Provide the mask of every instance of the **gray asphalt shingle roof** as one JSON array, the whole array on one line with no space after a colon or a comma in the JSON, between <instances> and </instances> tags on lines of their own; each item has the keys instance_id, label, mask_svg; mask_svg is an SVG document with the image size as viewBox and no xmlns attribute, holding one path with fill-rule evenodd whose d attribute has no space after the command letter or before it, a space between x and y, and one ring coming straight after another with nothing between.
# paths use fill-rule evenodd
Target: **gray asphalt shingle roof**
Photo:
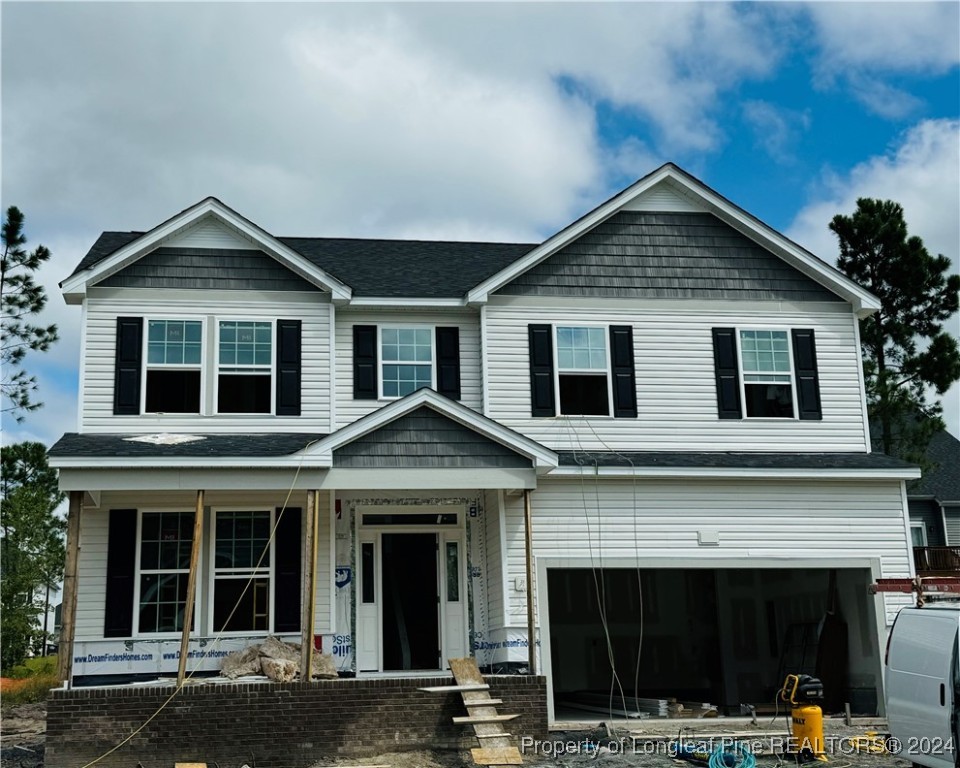
<instances>
[{"instance_id":1,"label":"gray asphalt shingle roof","mask_svg":"<svg viewBox=\"0 0 960 768\"><path fill-rule=\"evenodd\" d=\"M66 433L49 450L50 457L269 457L289 455L326 436L322 434L292 433L212 434L188 433L204 439L173 445L163 445L127 440L143 434L90 434Z\"/></svg>"},{"instance_id":2,"label":"gray asphalt shingle roof","mask_svg":"<svg viewBox=\"0 0 960 768\"><path fill-rule=\"evenodd\" d=\"M936 466L932 470L925 472L919 483L907 490L910 497L932 497L940 501L960 501L960 441L947 431L941 431L932 438L926 453L926 458Z\"/></svg>"},{"instance_id":3,"label":"gray asphalt shingle roof","mask_svg":"<svg viewBox=\"0 0 960 768\"><path fill-rule=\"evenodd\" d=\"M804 469L905 469L914 466L898 459L876 453L748 453L726 452L634 452L558 451L560 466L642 467L701 468Z\"/></svg>"},{"instance_id":4,"label":"gray asphalt shingle roof","mask_svg":"<svg viewBox=\"0 0 960 768\"><path fill-rule=\"evenodd\" d=\"M190 434L204 439L176 445L162 445L128 440L141 434L89 434L67 433L49 451L50 457L108 457L112 458L133 457L254 457L261 458L291 455L326 435L305 433ZM913 466L882 454L834 453L744 453L722 452L624 452L592 451L588 452L558 451L560 466L645 467L690 468L851 469L902 469Z\"/></svg>"},{"instance_id":5,"label":"gray asphalt shingle roof","mask_svg":"<svg viewBox=\"0 0 960 768\"><path fill-rule=\"evenodd\" d=\"M534 248L537 244L337 238L279 237L280 241L326 272L352 288L354 295L387 297L460 298L470 289L515 261ZM73 274L90 268L144 234L140 232L103 232L78 265Z\"/></svg>"}]
</instances>

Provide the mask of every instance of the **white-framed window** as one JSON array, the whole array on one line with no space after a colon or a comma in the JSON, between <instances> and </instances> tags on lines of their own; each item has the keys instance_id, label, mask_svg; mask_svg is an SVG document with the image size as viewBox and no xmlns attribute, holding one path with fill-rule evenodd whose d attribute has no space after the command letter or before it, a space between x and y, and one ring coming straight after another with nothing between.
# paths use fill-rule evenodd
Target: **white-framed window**
<instances>
[{"instance_id":1,"label":"white-framed window","mask_svg":"<svg viewBox=\"0 0 960 768\"><path fill-rule=\"evenodd\" d=\"M556 325L554 329L554 335L557 383L557 401L560 415L582 415L611 416L610 357L608 346L609 328L605 325Z\"/></svg>"},{"instance_id":2,"label":"white-framed window","mask_svg":"<svg viewBox=\"0 0 960 768\"><path fill-rule=\"evenodd\" d=\"M911 522L910 526L911 534L912 546L917 547L924 547L928 546L926 527L923 522Z\"/></svg>"},{"instance_id":3,"label":"white-framed window","mask_svg":"<svg viewBox=\"0 0 960 768\"><path fill-rule=\"evenodd\" d=\"M219 319L217 326L216 412L220 414L272 414L274 409L274 322L262 320Z\"/></svg>"},{"instance_id":4,"label":"white-framed window","mask_svg":"<svg viewBox=\"0 0 960 768\"><path fill-rule=\"evenodd\" d=\"M138 521L137 552L136 556L137 570L135 589L136 621L136 635L181 633L183 627L194 525L194 511L140 511Z\"/></svg>"},{"instance_id":5,"label":"white-framed window","mask_svg":"<svg viewBox=\"0 0 960 768\"><path fill-rule=\"evenodd\" d=\"M745 416L749 418L794 418L797 411L795 399L794 373L789 331L778 329L739 329L738 335L741 382Z\"/></svg>"},{"instance_id":6,"label":"white-framed window","mask_svg":"<svg viewBox=\"0 0 960 768\"><path fill-rule=\"evenodd\" d=\"M379 326L380 380L381 398L388 399L403 397L423 387L435 387L435 336L433 327L411 326Z\"/></svg>"},{"instance_id":7,"label":"white-framed window","mask_svg":"<svg viewBox=\"0 0 960 768\"><path fill-rule=\"evenodd\" d=\"M145 340L145 374L143 378L143 413L179 413L200 414L203 386L203 346L204 324L202 319L147 318Z\"/></svg>"},{"instance_id":8,"label":"white-framed window","mask_svg":"<svg viewBox=\"0 0 960 768\"><path fill-rule=\"evenodd\" d=\"M211 630L216 633L271 632L273 627L273 611L274 548L270 535L274 522L274 511L265 509L216 509L214 513L211 560L212 561L210 611Z\"/></svg>"}]
</instances>

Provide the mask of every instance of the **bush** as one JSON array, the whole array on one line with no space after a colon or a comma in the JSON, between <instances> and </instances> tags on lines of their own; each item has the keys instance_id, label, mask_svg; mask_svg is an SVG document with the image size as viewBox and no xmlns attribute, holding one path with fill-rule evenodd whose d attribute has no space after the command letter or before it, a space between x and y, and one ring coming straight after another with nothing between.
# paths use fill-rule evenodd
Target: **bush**
<instances>
[{"instance_id":1,"label":"bush","mask_svg":"<svg viewBox=\"0 0 960 768\"><path fill-rule=\"evenodd\" d=\"M23 664L14 666L10 673L10 677L17 679L22 679L43 676L56 676L57 672L57 656L47 656L45 657L36 657L26 659Z\"/></svg>"},{"instance_id":2,"label":"bush","mask_svg":"<svg viewBox=\"0 0 960 768\"><path fill-rule=\"evenodd\" d=\"M59 681L56 674L39 674L21 678L0 678L0 698L4 707L11 705L45 701L48 697L50 689L59 686Z\"/></svg>"}]
</instances>

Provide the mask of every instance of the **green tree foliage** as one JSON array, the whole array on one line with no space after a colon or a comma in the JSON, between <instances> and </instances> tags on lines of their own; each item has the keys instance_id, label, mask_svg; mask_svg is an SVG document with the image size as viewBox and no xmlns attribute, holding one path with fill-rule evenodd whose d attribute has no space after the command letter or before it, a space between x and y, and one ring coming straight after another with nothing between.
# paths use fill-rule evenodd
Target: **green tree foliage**
<instances>
[{"instance_id":1,"label":"green tree foliage","mask_svg":"<svg viewBox=\"0 0 960 768\"><path fill-rule=\"evenodd\" d=\"M40 407L42 403L33 401L32 396L37 388L36 379L21 366L28 350L45 351L59 338L56 324L43 327L31 323L30 318L42 312L47 300L45 289L35 282L34 275L38 268L51 257L49 250L41 245L28 252L25 247L27 240L23 233L24 216L18 208L12 206L7 210L2 229L3 253L0 263L0 310L2 314L2 330L0 334L0 363L3 369L0 381L3 399L2 412L9 412L20 422L25 414Z\"/></svg>"},{"instance_id":2,"label":"green tree foliage","mask_svg":"<svg viewBox=\"0 0 960 768\"><path fill-rule=\"evenodd\" d=\"M940 401L929 396L931 390L941 396L960 378L960 351L956 340L943 330L943 322L958 311L960 276L946 274L951 263L947 256L930 254L919 237L909 235L902 207L895 202L861 198L852 216L836 215L829 226L839 240L838 268L881 299L881 310L861 321L860 330L869 411L875 447L885 453L920 463L932 434L943 428Z\"/></svg>"},{"instance_id":3,"label":"green tree foliage","mask_svg":"<svg viewBox=\"0 0 960 768\"><path fill-rule=\"evenodd\" d=\"M0 609L3 615L0 630L0 669L9 669L23 660L32 640L38 636L44 605L45 587L55 585L62 579L64 560L64 522L54 512L65 496L58 490L56 472L48 465L45 445L35 442L24 442L0 448L0 463L2 470L0 477L0 536Z\"/></svg>"}]
</instances>

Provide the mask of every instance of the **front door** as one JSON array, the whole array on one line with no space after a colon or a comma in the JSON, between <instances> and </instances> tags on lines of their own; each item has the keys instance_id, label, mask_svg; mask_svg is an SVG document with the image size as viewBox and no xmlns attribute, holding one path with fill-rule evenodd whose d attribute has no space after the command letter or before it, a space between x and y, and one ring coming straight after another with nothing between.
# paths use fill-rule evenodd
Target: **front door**
<instances>
[{"instance_id":1,"label":"front door","mask_svg":"<svg viewBox=\"0 0 960 768\"><path fill-rule=\"evenodd\" d=\"M465 521L462 509L445 507L441 512L434 507L378 507L359 507L357 534L357 575L355 641L357 672L444 669L448 658L459 658L468 655L468 602Z\"/></svg>"},{"instance_id":2,"label":"front door","mask_svg":"<svg viewBox=\"0 0 960 768\"><path fill-rule=\"evenodd\" d=\"M383 533L381 537L382 651L383 671L412 670L435 670L440 668L438 551L438 535L434 533Z\"/></svg>"}]
</instances>

